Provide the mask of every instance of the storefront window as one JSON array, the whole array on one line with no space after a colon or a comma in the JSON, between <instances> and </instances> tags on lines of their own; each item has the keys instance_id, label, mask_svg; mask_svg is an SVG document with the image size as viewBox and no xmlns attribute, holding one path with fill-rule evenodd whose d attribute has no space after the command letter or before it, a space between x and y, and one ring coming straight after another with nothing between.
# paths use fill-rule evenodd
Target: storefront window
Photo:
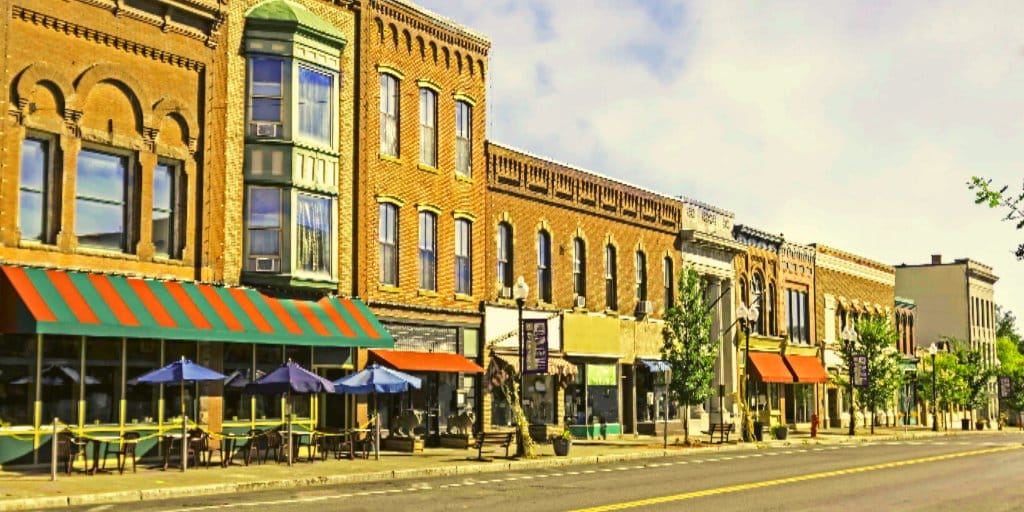
<instances>
[{"instance_id":1,"label":"storefront window","mask_svg":"<svg viewBox=\"0 0 1024 512\"><path fill-rule=\"evenodd\" d=\"M42 370L45 376L41 381L42 418L47 422L56 417L65 424L78 425L78 412L80 369L81 338L76 336L46 336L43 341L43 353ZM30 386L34 385L36 375L31 375L26 379L20 381Z\"/></svg>"},{"instance_id":2,"label":"storefront window","mask_svg":"<svg viewBox=\"0 0 1024 512\"><path fill-rule=\"evenodd\" d=\"M196 395L196 383L186 383L183 387L179 384L164 384L164 416L165 422L172 418L180 418L182 411L182 398L184 399L185 410L189 417L194 420L197 416L197 405L195 399ZM193 342L166 341L164 351L165 365L183 357L189 360L196 361L196 352L197 344ZM184 397L181 396L184 389Z\"/></svg>"},{"instance_id":3,"label":"storefront window","mask_svg":"<svg viewBox=\"0 0 1024 512\"><path fill-rule=\"evenodd\" d=\"M255 353L256 361L256 370L258 375L262 372L265 374L277 369L284 361L284 354L281 346L277 345L256 345ZM264 420L269 419L273 420L280 419L282 415L280 399L280 395L255 395L255 414L257 419Z\"/></svg>"},{"instance_id":4,"label":"storefront window","mask_svg":"<svg viewBox=\"0 0 1024 512\"><path fill-rule=\"evenodd\" d=\"M616 366L612 364L586 364L588 423L618 423L618 391L616 373Z\"/></svg>"},{"instance_id":5,"label":"storefront window","mask_svg":"<svg viewBox=\"0 0 1024 512\"><path fill-rule=\"evenodd\" d=\"M524 412L530 424L557 424L557 412L555 406L557 391L552 377L545 375L526 375L523 391Z\"/></svg>"},{"instance_id":6,"label":"storefront window","mask_svg":"<svg viewBox=\"0 0 1024 512\"><path fill-rule=\"evenodd\" d=\"M679 409L670 401L666 406L666 398L667 388L665 382L665 373L650 371L646 366L642 366L636 370L636 388L637 420L641 422L661 421L666 419L665 414L668 413L668 419L679 419Z\"/></svg>"},{"instance_id":7,"label":"storefront window","mask_svg":"<svg viewBox=\"0 0 1024 512\"><path fill-rule=\"evenodd\" d=\"M115 424L119 423L119 405L122 394L122 371L121 367L122 353L122 340L106 338L87 338L85 345L86 351L86 366L85 379L86 402L85 407L87 423L92 424L111 423Z\"/></svg>"},{"instance_id":8,"label":"storefront window","mask_svg":"<svg viewBox=\"0 0 1024 512\"><path fill-rule=\"evenodd\" d=\"M224 389L223 416L225 420L234 421L246 421L251 419L251 397L243 393L244 387L247 383L254 379L252 372L253 358L253 344L224 343L224 373L228 378L225 383Z\"/></svg>"},{"instance_id":9,"label":"storefront window","mask_svg":"<svg viewBox=\"0 0 1024 512\"><path fill-rule=\"evenodd\" d=\"M307 370L312 371L312 351L310 347L303 347L294 346L285 348L285 354L286 360L290 360L297 363ZM296 395L292 397L293 416L297 418L307 418L311 417L310 409L312 397L307 395Z\"/></svg>"},{"instance_id":10,"label":"storefront window","mask_svg":"<svg viewBox=\"0 0 1024 512\"><path fill-rule=\"evenodd\" d=\"M129 384L132 380L160 367L160 340L127 340L127 349L129 356L126 361L126 378L129 383L126 388L126 423L152 423L156 421L159 396L159 386L148 384Z\"/></svg>"},{"instance_id":11,"label":"storefront window","mask_svg":"<svg viewBox=\"0 0 1024 512\"><path fill-rule=\"evenodd\" d=\"M788 421L792 423L809 423L814 412L814 386L810 384L794 384L785 386L787 411L786 417Z\"/></svg>"},{"instance_id":12,"label":"storefront window","mask_svg":"<svg viewBox=\"0 0 1024 512\"><path fill-rule=\"evenodd\" d=\"M36 337L32 335L4 335L0 341L0 394L3 398L0 402L0 422L15 425L31 425L33 421L33 404L35 391L34 382L36 346Z\"/></svg>"}]
</instances>

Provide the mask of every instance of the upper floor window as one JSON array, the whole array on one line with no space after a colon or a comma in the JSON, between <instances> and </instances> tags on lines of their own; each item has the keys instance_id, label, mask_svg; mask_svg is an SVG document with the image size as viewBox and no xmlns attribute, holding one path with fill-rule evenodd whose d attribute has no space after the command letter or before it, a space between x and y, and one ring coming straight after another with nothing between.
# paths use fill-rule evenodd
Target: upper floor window
<instances>
[{"instance_id":1,"label":"upper floor window","mask_svg":"<svg viewBox=\"0 0 1024 512\"><path fill-rule=\"evenodd\" d=\"M775 303L776 299L774 283L769 283L765 300L765 314L767 318L767 333L773 335L777 334Z\"/></svg>"},{"instance_id":2,"label":"upper floor window","mask_svg":"<svg viewBox=\"0 0 1024 512\"><path fill-rule=\"evenodd\" d=\"M276 138L283 136L281 128L283 116L284 94L284 61L265 57L252 57L250 61L250 120L252 124L252 134L256 136Z\"/></svg>"},{"instance_id":3,"label":"upper floor window","mask_svg":"<svg viewBox=\"0 0 1024 512\"><path fill-rule=\"evenodd\" d=\"M380 250L379 259L380 275L379 279L382 284L393 286L398 286L398 206L388 203L381 203L379 207L379 242Z\"/></svg>"},{"instance_id":4,"label":"upper floor window","mask_svg":"<svg viewBox=\"0 0 1024 512\"><path fill-rule=\"evenodd\" d=\"M130 171L130 160L127 156L82 149L78 156L76 179L75 214L75 232L81 245L126 252L129 248L130 219L134 216L130 208L133 180Z\"/></svg>"},{"instance_id":5,"label":"upper floor window","mask_svg":"<svg viewBox=\"0 0 1024 512\"><path fill-rule=\"evenodd\" d=\"M281 268L282 200L281 189L273 187L251 186L248 189L248 214L247 219L248 241L248 257L250 264L250 269L263 272L279 272Z\"/></svg>"},{"instance_id":6,"label":"upper floor window","mask_svg":"<svg viewBox=\"0 0 1024 512\"><path fill-rule=\"evenodd\" d=\"M455 293L470 295L472 292L472 279L471 250L472 226L469 220L463 219L456 219L455 224Z\"/></svg>"},{"instance_id":7,"label":"upper floor window","mask_svg":"<svg viewBox=\"0 0 1024 512\"><path fill-rule=\"evenodd\" d=\"M604 264L606 295L606 305L608 309L614 310L618 309L617 298L617 271L616 250L614 246L610 244L606 246L605 255L605 266Z\"/></svg>"},{"instance_id":8,"label":"upper floor window","mask_svg":"<svg viewBox=\"0 0 1024 512\"><path fill-rule=\"evenodd\" d=\"M437 255L436 232L436 215L428 211L421 211L419 214L419 259L420 267L419 288L424 290L436 291L436 267Z\"/></svg>"},{"instance_id":9,"label":"upper floor window","mask_svg":"<svg viewBox=\"0 0 1024 512\"><path fill-rule=\"evenodd\" d=\"M466 101L456 101L456 174L470 178L472 174L471 163L471 140L472 107Z\"/></svg>"},{"instance_id":10,"label":"upper floor window","mask_svg":"<svg viewBox=\"0 0 1024 512\"><path fill-rule=\"evenodd\" d=\"M22 141L19 193L19 228L22 240L34 240L46 243L54 243L59 212L56 207L59 203L58 188L56 184L56 174L50 165L54 162L53 147L50 140L27 138Z\"/></svg>"},{"instance_id":11,"label":"upper floor window","mask_svg":"<svg viewBox=\"0 0 1024 512\"><path fill-rule=\"evenodd\" d=\"M333 247L331 215L332 200L327 197L301 193L297 195L296 214L296 235L297 265L300 270L311 273L331 275Z\"/></svg>"},{"instance_id":12,"label":"upper floor window","mask_svg":"<svg viewBox=\"0 0 1024 512\"><path fill-rule=\"evenodd\" d=\"M380 73L380 153L395 158L399 157L399 90L398 77L385 73Z\"/></svg>"},{"instance_id":13,"label":"upper floor window","mask_svg":"<svg viewBox=\"0 0 1024 512\"><path fill-rule=\"evenodd\" d=\"M299 67L299 99L298 103L299 113L299 134L303 137L328 146L332 146L332 103L333 77L328 74L318 72L304 67Z\"/></svg>"},{"instance_id":14,"label":"upper floor window","mask_svg":"<svg viewBox=\"0 0 1024 512\"><path fill-rule=\"evenodd\" d=\"M152 241L156 254L170 258L178 258L184 243L184 224L182 220L184 216L184 191L187 190L181 162L160 161L154 169L152 184Z\"/></svg>"},{"instance_id":15,"label":"upper floor window","mask_svg":"<svg viewBox=\"0 0 1024 512\"><path fill-rule=\"evenodd\" d=\"M586 251L585 242L580 238L575 238L573 246L573 272L574 294L577 297L586 297Z\"/></svg>"},{"instance_id":16,"label":"upper floor window","mask_svg":"<svg viewBox=\"0 0 1024 512\"><path fill-rule=\"evenodd\" d=\"M673 292L674 276L673 261L671 257L666 257L664 260L664 298L666 311L673 306L675 297Z\"/></svg>"},{"instance_id":17,"label":"upper floor window","mask_svg":"<svg viewBox=\"0 0 1024 512\"><path fill-rule=\"evenodd\" d=\"M538 297L541 302L552 303L552 288L551 249L550 235L545 231L538 232L537 247L538 251L537 262Z\"/></svg>"},{"instance_id":18,"label":"upper floor window","mask_svg":"<svg viewBox=\"0 0 1024 512\"><path fill-rule=\"evenodd\" d=\"M647 301L647 274L646 255L641 251L637 251L636 254L635 270L636 294L636 299L639 301Z\"/></svg>"},{"instance_id":19,"label":"upper floor window","mask_svg":"<svg viewBox=\"0 0 1024 512\"><path fill-rule=\"evenodd\" d=\"M420 163L427 166L437 168L436 131L436 100L437 96L436 92L428 88L420 88Z\"/></svg>"},{"instance_id":20,"label":"upper floor window","mask_svg":"<svg viewBox=\"0 0 1024 512\"><path fill-rule=\"evenodd\" d=\"M503 222L498 225L497 267L497 277L500 284L503 288L511 288L513 281L513 269L512 265L513 249L512 228L510 224Z\"/></svg>"},{"instance_id":21,"label":"upper floor window","mask_svg":"<svg viewBox=\"0 0 1024 512\"><path fill-rule=\"evenodd\" d=\"M758 308L760 312L755 327L755 333L760 334L765 334L765 323L766 311L764 293L764 287L763 280L759 274L755 273L751 280L751 300L752 307Z\"/></svg>"},{"instance_id":22,"label":"upper floor window","mask_svg":"<svg viewBox=\"0 0 1024 512\"><path fill-rule=\"evenodd\" d=\"M807 303L807 292L788 289L786 292L786 309L787 325L789 333L788 336L791 343L800 344L810 344L810 339Z\"/></svg>"}]
</instances>

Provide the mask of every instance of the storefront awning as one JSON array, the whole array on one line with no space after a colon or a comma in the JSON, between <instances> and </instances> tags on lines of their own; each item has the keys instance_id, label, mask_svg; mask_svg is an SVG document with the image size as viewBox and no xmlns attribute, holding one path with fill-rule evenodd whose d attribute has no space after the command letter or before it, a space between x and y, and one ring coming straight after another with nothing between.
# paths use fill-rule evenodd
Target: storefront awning
<instances>
[{"instance_id":1,"label":"storefront awning","mask_svg":"<svg viewBox=\"0 0 1024 512\"><path fill-rule=\"evenodd\" d=\"M647 369L649 371L652 373L663 373L671 370L667 362L661 360L643 359L638 359Z\"/></svg>"},{"instance_id":2,"label":"storefront awning","mask_svg":"<svg viewBox=\"0 0 1024 512\"><path fill-rule=\"evenodd\" d=\"M803 383L824 383L828 381L829 377L819 360L815 356L793 355L784 355L784 360L796 378L796 382Z\"/></svg>"},{"instance_id":3,"label":"storefront awning","mask_svg":"<svg viewBox=\"0 0 1024 512\"><path fill-rule=\"evenodd\" d=\"M131 278L120 276L0 265L0 297L3 301L0 316L0 331L7 333L48 334L200 341L213 341L329 347L392 347L393 339L361 301L328 296L317 301L278 299L247 288L217 286L184 282Z\"/></svg>"},{"instance_id":4,"label":"storefront awning","mask_svg":"<svg viewBox=\"0 0 1024 512\"><path fill-rule=\"evenodd\" d=\"M370 354L381 362L398 370L414 372L438 372L461 373L484 373L484 368L459 354L387 350L371 350Z\"/></svg>"},{"instance_id":5,"label":"storefront awning","mask_svg":"<svg viewBox=\"0 0 1024 512\"><path fill-rule=\"evenodd\" d=\"M749 358L754 370L762 382L788 383L793 382L793 378L782 359L781 355L775 353L751 352Z\"/></svg>"}]
</instances>

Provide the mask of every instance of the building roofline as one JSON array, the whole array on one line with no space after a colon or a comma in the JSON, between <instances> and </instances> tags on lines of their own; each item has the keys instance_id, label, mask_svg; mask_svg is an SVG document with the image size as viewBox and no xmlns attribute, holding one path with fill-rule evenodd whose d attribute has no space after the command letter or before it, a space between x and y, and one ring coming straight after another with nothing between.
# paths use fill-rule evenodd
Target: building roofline
<instances>
[{"instance_id":1,"label":"building roofline","mask_svg":"<svg viewBox=\"0 0 1024 512\"><path fill-rule=\"evenodd\" d=\"M491 42L489 37L455 21L416 4L408 0L378 0L382 2L396 4L405 8L413 10L429 19L443 28L456 32L466 37L473 39L478 43L490 48Z\"/></svg>"}]
</instances>

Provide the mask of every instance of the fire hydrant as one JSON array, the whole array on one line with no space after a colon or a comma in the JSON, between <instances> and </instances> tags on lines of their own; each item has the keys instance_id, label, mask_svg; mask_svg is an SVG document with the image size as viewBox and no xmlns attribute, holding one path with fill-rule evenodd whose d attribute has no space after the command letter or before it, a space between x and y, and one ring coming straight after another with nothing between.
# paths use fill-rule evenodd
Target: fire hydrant
<instances>
[{"instance_id":1,"label":"fire hydrant","mask_svg":"<svg viewBox=\"0 0 1024 512\"><path fill-rule=\"evenodd\" d=\"M811 419L811 437L816 439L817 433L819 420L817 414L813 412Z\"/></svg>"}]
</instances>

